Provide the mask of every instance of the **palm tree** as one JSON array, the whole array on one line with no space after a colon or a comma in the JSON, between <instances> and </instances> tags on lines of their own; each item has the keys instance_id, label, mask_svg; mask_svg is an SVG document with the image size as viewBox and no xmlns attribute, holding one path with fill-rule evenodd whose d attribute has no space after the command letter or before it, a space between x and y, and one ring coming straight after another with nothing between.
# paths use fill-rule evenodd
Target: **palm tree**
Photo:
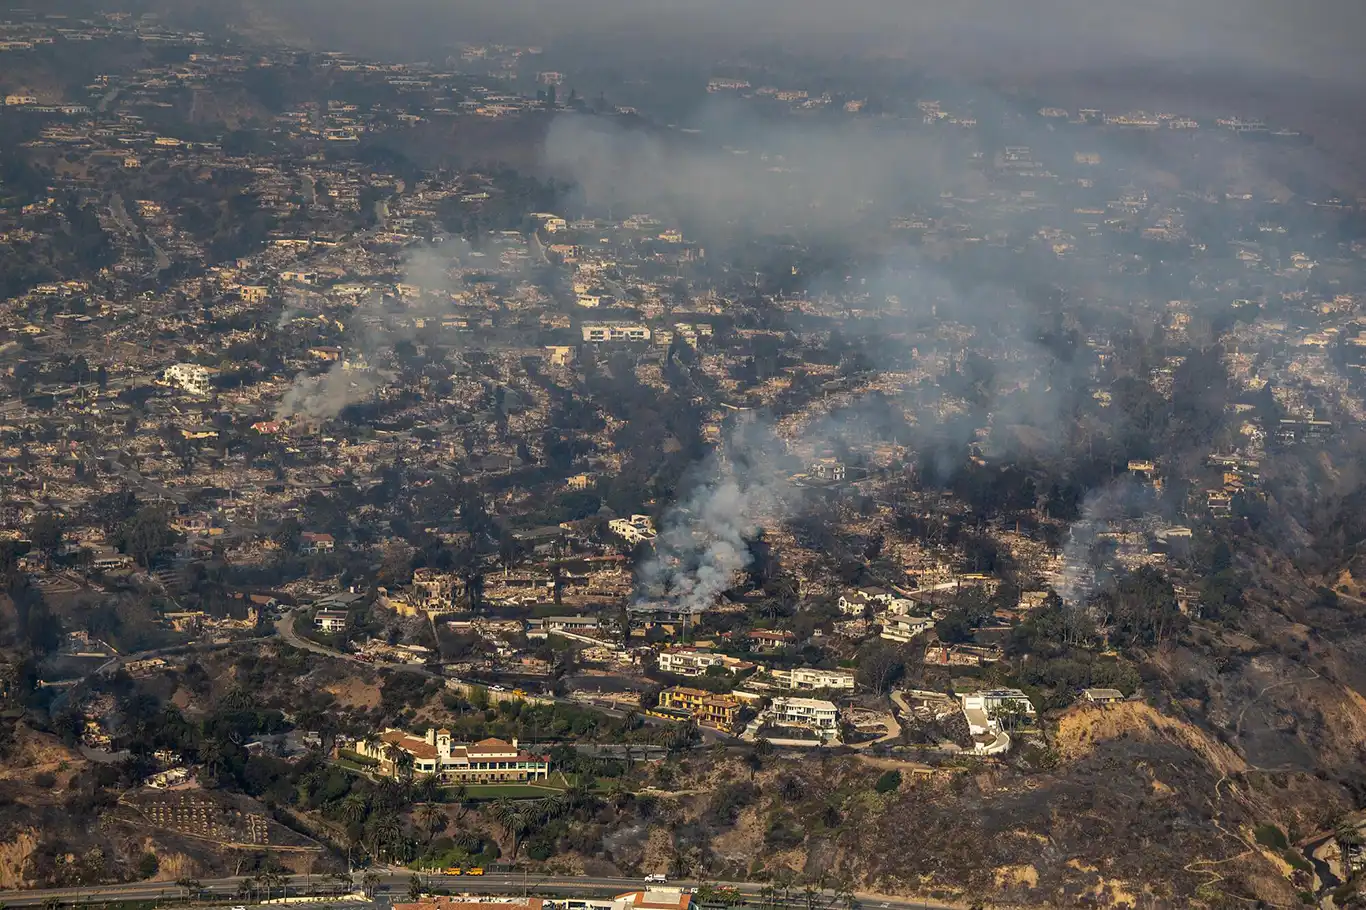
<instances>
[{"instance_id":1,"label":"palm tree","mask_svg":"<svg viewBox=\"0 0 1366 910\"><path fill-rule=\"evenodd\" d=\"M199 757L209 777L216 779L224 763L224 746L217 738L208 738L199 745Z\"/></svg>"},{"instance_id":2,"label":"palm tree","mask_svg":"<svg viewBox=\"0 0 1366 910\"><path fill-rule=\"evenodd\" d=\"M417 874L413 874L409 881L408 894L410 901L416 902L421 899L423 892L423 888L421 879Z\"/></svg>"},{"instance_id":3,"label":"palm tree","mask_svg":"<svg viewBox=\"0 0 1366 910\"><path fill-rule=\"evenodd\" d=\"M268 901L277 886L285 886L287 882L284 876L278 871L274 869L268 869L258 874L257 880L265 892Z\"/></svg>"},{"instance_id":4,"label":"palm tree","mask_svg":"<svg viewBox=\"0 0 1366 910\"><path fill-rule=\"evenodd\" d=\"M499 797L490 808L489 814L493 821L501 827L507 828L511 825L518 811L514 803L506 797Z\"/></svg>"},{"instance_id":5,"label":"palm tree","mask_svg":"<svg viewBox=\"0 0 1366 910\"><path fill-rule=\"evenodd\" d=\"M449 821L445 812L434 803L428 801L418 813L420 824L427 834L426 843L430 845L435 835L444 829Z\"/></svg>"},{"instance_id":6,"label":"palm tree","mask_svg":"<svg viewBox=\"0 0 1366 910\"><path fill-rule=\"evenodd\" d=\"M367 870L362 876L361 882L364 894L368 897L372 897L376 887L380 880L380 876L373 870Z\"/></svg>"},{"instance_id":7,"label":"palm tree","mask_svg":"<svg viewBox=\"0 0 1366 910\"><path fill-rule=\"evenodd\" d=\"M349 824L356 824L364 821L368 815L369 811L368 801L364 795L357 791L352 791L342 800L339 811L343 820Z\"/></svg>"},{"instance_id":8,"label":"palm tree","mask_svg":"<svg viewBox=\"0 0 1366 910\"><path fill-rule=\"evenodd\" d=\"M537 815L548 821L557 819L567 814L571 808L569 802L563 795L557 794L538 799L534 804L534 810Z\"/></svg>"},{"instance_id":9,"label":"palm tree","mask_svg":"<svg viewBox=\"0 0 1366 910\"><path fill-rule=\"evenodd\" d=\"M564 792L563 797L570 807L576 809L588 806L593 800L592 790L594 785L593 779L588 774L579 774L575 780Z\"/></svg>"},{"instance_id":10,"label":"palm tree","mask_svg":"<svg viewBox=\"0 0 1366 910\"><path fill-rule=\"evenodd\" d=\"M226 710L236 713L246 712L254 710L256 706L256 700L249 690L239 686L233 689L224 696L222 704Z\"/></svg>"},{"instance_id":11,"label":"palm tree","mask_svg":"<svg viewBox=\"0 0 1366 910\"><path fill-rule=\"evenodd\" d=\"M1340 860L1345 878L1350 878L1354 871L1357 859L1366 840L1362 835L1359 828L1351 822L1343 821L1336 826L1334 834L1339 850Z\"/></svg>"},{"instance_id":12,"label":"palm tree","mask_svg":"<svg viewBox=\"0 0 1366 910\"><path fill-rule=\"evenodd\" d=\"M406 806L408 794L400 782L391 778L386 778L380 782L378 795L374 802L376 806L392 810L397 810Z\"/></svg>"},{"instance_id":13,"label":"palm tree","mask_svg":"<svg viewBox=\"0 0 1366 910\"><path fill-rule=\"evenodd\" d=\"M462 781L456 788L453 795L454 801L460 806L460 814L457 820L463 819L465 815L473 805L469 799L468 786Z\"/></svg>"},{"instance_id":14,"label":"palm tree","mask_svg":"<svg viewBox=\"0 0 1366 910\"><path fill-rule=\"evenodd\" d=\"M533 828L533 821L528 814L505 797L496 802L491 813L494 820L504 831L505 835L512 839L512 847L511 860L515 862L524 837Z\"/></svg>"},{"instance_id":15,"label":"palm tree","mask_svg":"<svg viewBox=\"0 0 1366 910\"><path fill-rule=\"evenodd\" d=\"M435 774L430 774L423 777L418 786L418 794L420 801L428 804L432 804L439 801L441 794L441 790L440 781Z\"/></svg>"},{"instance_id":16,"label":"palm tree","mask_svg":"<svg viewBox=\"0 0 1366 910\"><path fill-rule=\"evenodd\" d=\"M367 834L368 846L372 855L379 858L392 852L402 838L403 833L401 824L397 816L392 813L385 813L378 816L372 816L369 823L370 829Z\"/></svg>"},{"instance_id":17,"label":"palm tree","mask_svg":"<svg viewBox=\"0 0 1366 910\"><path fill-rule=\"evenodd\" d=\"M624 781L619 778L611 781L608 786L608 797L612 804L619 809L624 808L629 802L631 795L631 791L626 785Z\"/></svg>"},{"instance_id":18,"label":"palm tree","mask_svg":"<svg viewBox=\"0 0 1366 910\"><path fill-rule=\"evenodd\" d=\"M404 750L400 750L395 761L395 771L397 776L405 786L411 787L415 774L415 760L412 754Z\"/></svg>"}]
</instances>

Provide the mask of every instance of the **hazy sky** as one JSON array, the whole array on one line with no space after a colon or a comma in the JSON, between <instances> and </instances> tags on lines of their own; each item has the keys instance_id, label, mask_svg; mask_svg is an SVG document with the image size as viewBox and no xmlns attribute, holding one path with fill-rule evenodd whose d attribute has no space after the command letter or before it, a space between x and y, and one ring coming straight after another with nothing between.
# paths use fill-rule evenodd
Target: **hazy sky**
<instances>
[{"instance_id":1,"label":"hazy sky","mask_svg":"<svg viewBox=\"0 0 1366 910\"><path fill-rule=\"evenodd\" d=\"M320 41L375 42L425 55L436 45L502 37L546 43L636 36L680 49L698 42L788 44L796 50L843 51L873 47L887 53L921 57L946 65L957 60L967 70L989 67L1058 68L1089 67L1110 62L1172 61L1189 66L1231 66L1366 83L1361 41L1366 35L1366 3L1361 0L1005 0L718 0L301 0L249 0L260 9L306 23Z\"/></svg>"}]
</instances>

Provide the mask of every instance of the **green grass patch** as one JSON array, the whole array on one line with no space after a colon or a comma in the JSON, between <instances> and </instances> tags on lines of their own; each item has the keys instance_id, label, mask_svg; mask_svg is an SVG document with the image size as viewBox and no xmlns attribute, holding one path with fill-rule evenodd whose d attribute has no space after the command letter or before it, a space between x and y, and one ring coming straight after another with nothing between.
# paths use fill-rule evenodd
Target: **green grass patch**
<instances>
[{"instance_id":1,"label":"green grass patch","mask_svg":"<svg viewBox=\"0 0 1366 910\"><path fill-rule=\"evenodd\" d=\"M1285 834L1278 826L1271 824L1265 824L1255 828L1255 840L1263 846L1280 851L1286 850L1289 845Z\"/></svg>"},{"instance_id":2,"label":"green grass patch","mask_svg":"<svg viewBox=\"0 0 1366 910\"><path fill-rule=\"evenodd\" d=\"M517 799L538 799L564 792L563 788L555 786L511 783L513 784L478 784L466 786L467 798L475 800L493 800L502 798Z\"/></svg>"},{"instance_id":3,"label":"green grass patch","mask_svg":"<svg viewBox=\"0 0 1366 910\"><path fill-rule=\"evenodd\" d=\"M1313 872L1313 867L1309 860L1299 853L1291 849L1283 850L1282 857L1292 868L1305 872Z\"/></svg>"}]
</instances>

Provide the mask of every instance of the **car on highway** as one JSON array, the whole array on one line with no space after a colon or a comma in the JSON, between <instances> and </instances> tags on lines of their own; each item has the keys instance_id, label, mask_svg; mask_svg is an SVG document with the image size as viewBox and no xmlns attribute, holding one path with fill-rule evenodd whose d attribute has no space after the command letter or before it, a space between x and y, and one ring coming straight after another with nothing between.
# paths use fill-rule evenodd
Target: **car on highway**
<instances>
[{"instance_id":1,"label":"car on highway","mask_svg":"<svg viewBox=\"0 0 1366 910\"><path fill-rule=\"evenodd\" d=\"M462 874L462 867L447 867L444 871L444 875L454 876L458 876Z\"/></svg>"},{"instance_id":2,"label":"car on highway","mask_svg":"<svg viewBox=\"0 0 1366 910\"><path fill-rule=\"evenodd\" d=\"M476 876L480 876L484 875L484 871L482 867L472 867L466 871L465 875Z\"/></svg>"},{"instance_id":3,"label":"car on highway","mask_svg":"<svg viewBox=\"0 0 1366 910\"><path fill-rule=\"evenodd\" d=\"M667 883L667 876L661 873L654 873L645 876L644 881L647 883Z\"/></svg>"}]
</instances>

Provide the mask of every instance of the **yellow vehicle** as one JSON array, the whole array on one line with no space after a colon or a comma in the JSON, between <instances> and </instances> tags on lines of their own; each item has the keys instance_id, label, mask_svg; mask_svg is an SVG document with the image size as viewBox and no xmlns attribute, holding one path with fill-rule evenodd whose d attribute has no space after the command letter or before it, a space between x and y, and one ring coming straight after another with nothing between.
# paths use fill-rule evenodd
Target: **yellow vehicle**
<instances>
[{"instance_id":1,"label":"yellow vehicle","mask_svg":"<svg viewBox=\"0 0 1366 910\"><path fill-rule=\"evenodd\" d=\"M462 874L462 869L459 867L448 867L444 870L444 874L452 876L458 876Z\"/></svg>"},{"instance_id":2,"label":"yellow vehicle","mask_svg":"<svg viewBox=\"0 0 1366 910\"><path fill-rule=\"evenodd\" d=\"M527 694L527 692L523 690L518 688L513 690L513 694L517 696L525 697Z\"/></svg>"},{"instance_id":3,"label":"yellow vehicle","mask_svg":"<svg viewBox=\"0 0 1366 910\"><path fill-rule=\"evenodd\" d=\"M485 873L482 867L473 867L467 870L466 874L472 876L481 876Z\"/></svg>"}]
</instances>

